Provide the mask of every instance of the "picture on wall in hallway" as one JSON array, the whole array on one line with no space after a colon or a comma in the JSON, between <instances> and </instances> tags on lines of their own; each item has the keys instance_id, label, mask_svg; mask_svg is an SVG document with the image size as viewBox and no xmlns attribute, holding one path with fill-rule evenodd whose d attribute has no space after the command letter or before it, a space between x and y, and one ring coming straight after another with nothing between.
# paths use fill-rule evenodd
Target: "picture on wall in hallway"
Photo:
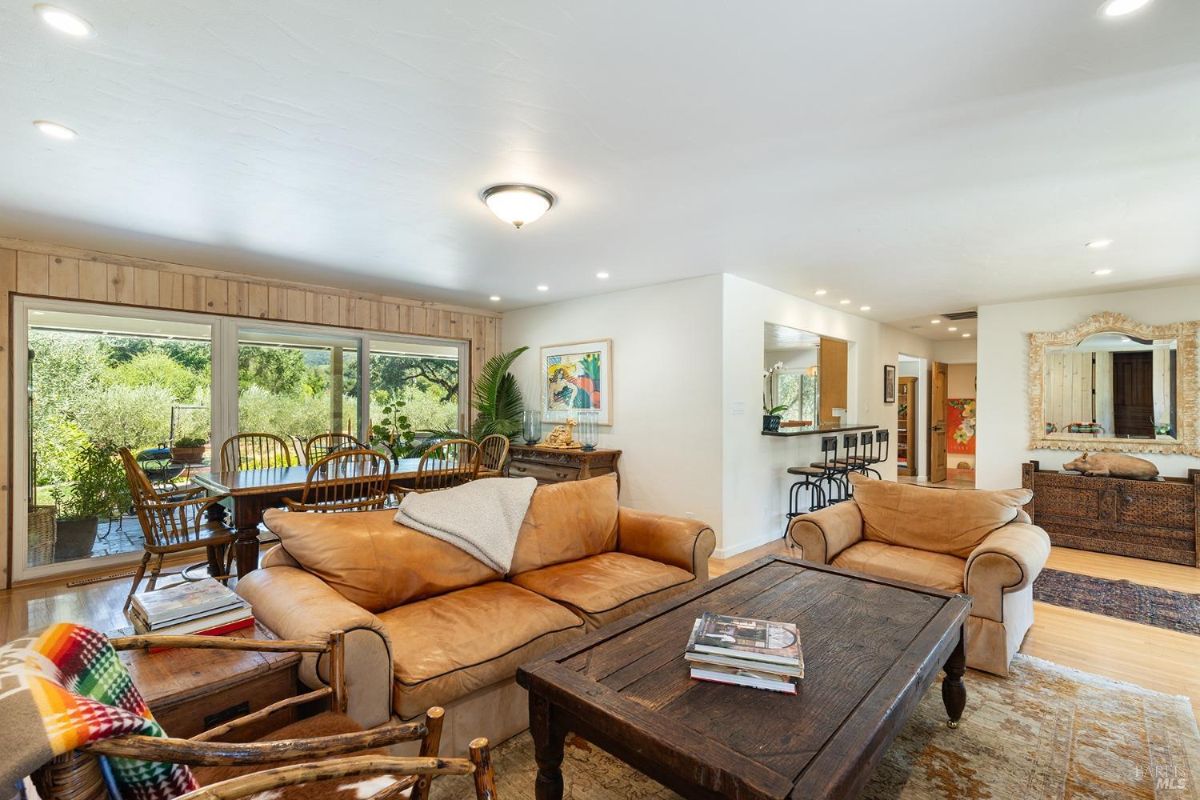
<instances>
[{"instance_id":1,"label":"picture on wall in hallway","mask_svg":"<svg viewBox=\"0 0 1200 800\"><path fill-rule=\"evenodd\" d=\"M565 422L572 412L584 410L599 412L598 425L612 425L611 339L601 339L596 341L543 347L541 351L543 410L543 419L548 422Z\"/></svg>"},{"instance_id":2,"label":"picture on wall in hallway","mask_svg":"<svg viewBox=\"0 0 1200 800\"><path fill-rule=\"evenodd\" d=\"M947 417L949 436L947 440L947 453L970 455L975 454L975 418L976 400L972 398L947 400Z\"/></svg>"}]
</instances>

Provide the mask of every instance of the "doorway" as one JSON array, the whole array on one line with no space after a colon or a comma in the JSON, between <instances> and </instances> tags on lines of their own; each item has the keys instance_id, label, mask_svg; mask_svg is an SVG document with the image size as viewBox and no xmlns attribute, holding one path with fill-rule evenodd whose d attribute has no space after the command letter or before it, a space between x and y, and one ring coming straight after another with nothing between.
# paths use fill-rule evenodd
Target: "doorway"
<instances>
[{"instance_id":1,"label":"doorway","mask_svg":"<svg viewBox=\"0 0 1200 800\"><path fill-rule=\"evenodd\" d=\"M896 414L897 476L915 480L923 478L926 473L928 438L925 433L928 426L928 406L926 369L927 361L923 358L900 353L898 357L897 400L894 410Z\"/></svg>"}]
</instances>

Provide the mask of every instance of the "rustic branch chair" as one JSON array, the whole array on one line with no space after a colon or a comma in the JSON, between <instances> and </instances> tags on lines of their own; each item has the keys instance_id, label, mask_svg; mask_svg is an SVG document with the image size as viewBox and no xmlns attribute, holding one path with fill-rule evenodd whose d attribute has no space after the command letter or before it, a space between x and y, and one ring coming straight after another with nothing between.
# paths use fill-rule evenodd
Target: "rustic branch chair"
<instances>
[{"instance_id":1,"label":"rustic branch chair","mask_svg":"<svg viewBox=\"0 0 1200 800\"><path fill-rule=\"evenodd\" d=\"M480 455L479 445L471 440L463 439L449 439L437 443L429 447L423 454L418 465L418 471L412 487L402 487L397 490L403 493L420 493L440 490L464 484L473 480L478 476Z\"/></svg>"},{"instance_id":2,"label":"rustic branch chair","mask_svg":"<svg viewBox=\"0 0 1200 800\"><path fill-rule=\"evenodd\" d=\"M307 466L309 463L305 455L306 447L306 440L302 437L292 433L288 438L298 458L300 465Z\"/></svg>"},{"instance_id":3,"label":"rustic branch chair","mask_svg":"<svg viewBox=\"0 0 1200 800\"><path fill-rule=\"evenodd\" d=\"M256 766L295 764L285 774L307 780L320 765L300 762L371 751L369 758L347 760L381 763L389 760L378 749L409 741L420 741L420 758L401 760L419 768L393 771L408 773L399 786L388 786L388 798L411 786L413 800L427 800L430 781L438 774L468 774L471 769L457 765L452 769L440 769L447 760L437 759L444 713L440 707L430 708L422 722L402 723L395 719L366 731L345 716L346 702L344 632L334 630L328 640L255 640L229 637L152 635L111 638L115 650L191 648L267 652L298 652L328 659L329 685L272 704L187 739L128 735L97 741L50 760L31 776L42 800L107 800L108 795L97 756L113 756L149 762L185 764L193 768L197 782L222 790L210 795L200 788L189 797L241 797L221 794L224 786L254 786L256 777L280 771L254 772ZM260 723L280 711L327 699L330 710L285 726L254 742L222 741L248 725ZM336 731L317 736L308 735L313 731Z\"/></svg>"},{"instance_id":4,"label":"rustic branch chair","mask_svg":"<svg viewBox=\"0 0 1200 800\"><path fill-rule=\"evenodd\" d=\"M133 506L144 535L144 552L123 607L128 608L152 558L154 562L149 574L148 590L154 590L166 555L193 550L206 549L209 576L223 580L231 576L234 533L223 525L208 518L207 510L222 501L225 496L206 496L202 487L163 492L156 491L146 473L128 448L120 448L119 452L133 500ZM189 570L200 565L194 565L182 571L183 578L190 580Z\"/></svg>"},{"instance_id":5,"label":"rustic branch chair","mask_svg":"<svg viewBox=\"0 0 1200 800\"><path fill-rule=\"evenodd\" d=\"M292 511L336 512L369 510L383 508L390 499L391 463L387 457L374 450L362 449L336 451L313 463L308 472L304 489L300 501L284 498L285 506Z\"/></svg>"},{"instance_id":6,"label":"rustic branch chair","mask_svg":"<svg viewBox=\"0 0 1200 800\"><path fill-rule=\"evenodd\" d=\"M270 433L242 433L231 437L222 444L220 452L221 470L227 472L251 469L284 467L291 466L294 461L292 450L286 441L280 437Z\"/></svg>"},{"instance_id":7,"label":"rustic branch chair","mask_svg":"<svg viewBox=\"0 0 1200 800\"><path fill-rule=\"evenodd\" d=\"M480 454L479 458L480 463L477 477L503 477L509 452L510 444L509 438L499 434L493 434L483 438L479 444Z\"/></svg>"},{"instance_id":8,"label":"rustic branch chair","mask_svg":"<svg viewBox=\"0 0 1200 800\"><path fill-rule=\"evenodd\" d=\"M304 456L308 464L314 464L321 459L337 451L367 448L353 436L343 433L323 433L312 437L304 446Z\"/></svg>"}]
</instances>

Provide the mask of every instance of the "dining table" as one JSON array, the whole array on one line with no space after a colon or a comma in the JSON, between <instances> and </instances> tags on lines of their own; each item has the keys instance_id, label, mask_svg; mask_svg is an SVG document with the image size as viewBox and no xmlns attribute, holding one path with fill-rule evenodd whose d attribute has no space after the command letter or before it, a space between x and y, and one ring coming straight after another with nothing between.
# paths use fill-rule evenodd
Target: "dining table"
<instances>
[{"instance_id":1,"label":"dining table","mask_svg":"<svg viewBox=\"0 0 1200 800\"><path fill-rule=\"evenodd\" d=\"M228 496L232 503L232 519L235 536L233 545L238 577L242 577L258 567L259 551L258 527L267 509L282 506L284 499L300 500L309 479L310 467L302 465L283 467L261 468L221 471L216 470L190 476L191 481L205 489L210 496ZM390 479L393 487L410 486L416 478L421 458L406 458L392 461ZM356 478L353 468L343 468L333 477L321 477L322 482L354 483ZM225 513L220 506L211 509L218 514Z\"/></svg>"}]
</instances>

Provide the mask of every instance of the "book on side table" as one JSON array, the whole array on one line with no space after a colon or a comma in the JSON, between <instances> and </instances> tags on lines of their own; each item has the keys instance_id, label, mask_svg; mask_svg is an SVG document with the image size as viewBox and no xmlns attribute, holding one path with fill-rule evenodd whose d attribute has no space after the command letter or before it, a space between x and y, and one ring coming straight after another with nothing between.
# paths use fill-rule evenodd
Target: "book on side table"
<instances>
[{"instance_id":1,"label":"book on side table","mask_svg":"<svg viewBox=\"0 0 1200 800\"><path fill-rule=\"evenodd\" d=\"M199 581L182 583L163 589L135 595L130 610L129 616L134 629L141 634L200 635L218 635L250 627L255 623L250 605L227 587L215 579L207 578Z\"/></svg>"},{"instance_id":2,"label":"book on side table","mask_svg":"<svg viewBox=\"0 0 1200 800\"><path fill-rule=\"evenodd\" d=\"M695 679L794 694L798 692L798 682L805 675L798 631L794 624L729 616L705 612L695 621L684 657L690 664L690 676Z\"/></svg>"}]
</instances>

